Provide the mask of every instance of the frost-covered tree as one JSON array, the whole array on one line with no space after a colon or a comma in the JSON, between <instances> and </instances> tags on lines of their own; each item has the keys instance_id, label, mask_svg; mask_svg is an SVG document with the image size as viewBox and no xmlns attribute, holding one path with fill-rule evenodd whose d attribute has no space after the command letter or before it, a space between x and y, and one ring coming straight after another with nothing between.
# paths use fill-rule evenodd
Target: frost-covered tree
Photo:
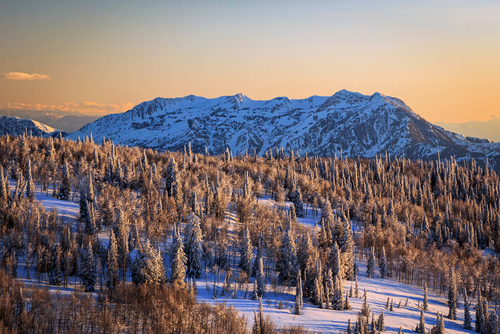
<instances>
[{"instance_id":1,"label":"frost-covered tree","mask_svg":"<svg viewBox=\"0 0 500 334\"><path fill-rule=\"evenodd\" d=\"M297 282L296 290L295 301L294 313L297 315L301 315L302 314L303 302L302 282L301 276L299 271Z\"/></svg>"},{"instance_id":2,"label":"frost-covered tree","mask_svg":"<svg viewBox=\"0 0 500 334\"><path fill-rule=\"evenodd\" d=\"M258 236L257 252L255 257L253 266L252 271L252 276L255 277L256 277L258 269L259 262L263 255L262 254L262 236L260 233Z\"/></svg>"},{"instance_id":3,"label":"frost-covered tree","mask_svg":"<svg viewBox=\"0 0 500 334\"><path fill-rule=\"evenodd\" d=\"M243 243L240 250L240 259L239 266L242 270L244 272L250 275L252 271L252 267L253 249L250 237L250 234L247 227L246 231L243 236Z\"/></svg>"},{"instance_id":4,"label":"frost-covered tree","mask_svg":"<svg viewBox=\"0 0 500 334\"><path fill-rule=\"evenodd\" d=\"M457 318L458 295L457 283L456 279L456 275L455 271L453 267L450 268L449 278L449 282L448 301L449 311L448 318L452 320L456 320Z\"/></svg>"},{"instance_id":5,"label":"frost-covered tree","mask_svg":"<svg viewBox=\"0 0 500 334\"><path fill-rule=\"evenodd\" d=\"M113 232L111 229L110 234L109 243L107 257L106 284L109 290L113 290L117 283L119 279L119 274L118 253L118 249L115 237Z\"/></svg>"},{"instance_id":6,"label":"frost-covered tree","mask_svg":"<svg viewBox=\"0 0 500 334\"><path fill-rule=\"evenodd\" d=\"M165 183L166 189L169 195L177 199L182 197L182 192L179 173L177 164L172 156L169 162L166 169L166 178Z\"/></svg>"},{"instance_id":7,"label":"frost-covered tree","mask_svg":"<svg viewBox=\"0 0 500 334\"><path fill-rule=\"evenodd\" d=\"M58 197L62 200L69 200L71 193L70 173L69 168L68 162L66 161L63 168L63 179L59 189Z\"/></svg>"},{"instance_id":8,"label":"frost-covered tree","mask_svg":"<svg viewBox=\"0 0 500 334\"><path fill-rule=\"evenodd\" d=\"M304 217L305 213L304 210L304 206L301 192L297 187L289 196L291 201L294 205L295 211L296 216L300 218Z\"/></svg>"},{"instance_id":9,"label":"frost-covered tree","mask_svg":"<svg viewBox=\"0 0 500 334\"><path fill-rule=\"evenodd\" d=\"M63 277L61 266L61 251L59 246L55 246L52 248L51 261L50 266L51 266L49 274L49 284L58 286L61 285Z\"/></svg>"},{"instance_id":10,"label":"frost-covered tree","mask_svg":"<svg viewBox=\"0 0 500 334\"><path fill-rule=\"evenodd\" d=\"M342 289L342 282L340 277L336 275L335 280L335 285L333 295L332 304L332 308L335 310L344 310L344 303Z\"/></svg>"},{"instance_id":11,"label":"frost-covered tree","mask_svg":"<svg viewBox=\"0 0 500 334\"><path fill-rule=\"evenodd\" d=\"M35 197L35 187L32 175L32 172L31 159L28 159L28 163L26 175L26 197L29 199L34 199Z\"/></svg>"},{"instance_id":12,"label":"frost-covered tree","mask_svg":"<svg viewBox=\"0 0 500 334\"><path fill-rule=\"evenodd\" d=\"M371 247L368 261L367 266L367 276L370 278L372 278L375 272L375 260L374 249L375 248Z\"/></svg>"},{"instance_id":13,"label":"frost-covered tree","mask_svg":"<svg viewBox=\"0 0 500 334\"><path fill-rule=\"evenodd\" d=\"M352 280L354 277L354 245L352 228L349 220L345 219L343 225L341 236L339 240L340 249L342 253L342 259L343 275L342 277L348 280Z\"/></svg>"},{"instance_id":14,"label":"frost-covered tree","mask_svg":"<svg viewBox=\"0 0 500 334\"><path fill-rule=\"evenodd\" d=\"M291 284L295 284L297 273L298 264L297 261L297 251L294 238L293 233L290 227L290 222L288 217L287 219L287 226L284 231L283 236L281 240L281 245L279 251L277 263L277 270L279 273L278 279L280 283L287 282Z\"/></svg>"},{"instance_id":15,"label":"frost-covered tree","mask_svg":"<svg viewBox=\"0 0 500 334\"><path fill-rule=\"evenodd\" d=\"M264 297L266 288L266 283L265 279L263 262L263 258L261 257L258 262L258 267L255 280L256 280L257 290L257 297L261 298Z\"/></svg>"},{"instance_id":16,"label":"frost-covered tree","mask_svg":"<svg viewBox=\"0 0 500 334\"><path fill-rule=\"evenodd\" d=\"M467 290L465 288L464 293L464 329L471 330L472 330L472 320L470 310L470 305L469 303Z\"/></svg>"},{"instance_id":17,"label":"frost-covered tree","mask_svg":"<svg viewBox=\"0 0 500 334\"><path fill-rule=\"evenodd\" d=\"M82 284L86 292L94 292L95 288L97 276L97 267L96 262L94 257L91 243L89 242L85 250L84 251L82 264L81 269L81 274Z\"/></svg>"},{"instance_id":18,"label":"frost-covered tree","mask_svg":"<svg viewBox=\"0 0 500 334\"><path fill-rule=\"evenodd\" d=\"M383 245L380 261L380 266L379 264L381 278L386 278L387 274L387 262L386 257L385 248Z\"/></svg>"},{"instance_id":19,"label":"frost-covered tree","mask_svg":"<svg viewBox=\"0 0 500 334\"><path fill-rule=\"evenodd\" d=\"M129 251L129 242L128 244L130 225L129 227L129 222L124 212L120 210L117 215L117 219L115 223L114 230L115 237L117 242L118 254L118 261L120 269L120 275L124 280L125 274L129 265L130 260Z\"/></svg>"},{"instance_id":20,"label":"frost-covered tree","mask_svg":"<svg viewBox=\"0 0 500 334\"><path fill-rule=\"evenodd\" d=\"M172 261L172 265L171 282L177 286L184 287L185 276L187 267L186 266L187 259L184 251L181 237L179 232L177 229L176 239L175 243L176 247L174 254L173 260Z\"/></svg>"},{"instance_id":21,"label":"frost-covered tree","mask_svg":"<svg viewBox=\"0 0 500 334\"><path fill-rule=\"evenodd\" d=\"M384 313L382 310L378 318L377 325L378 331L385 331L385 324Z\"/></svg>"},{"instance_id":22,"label":"frost-covered tree","mask_svg":"<svg viewBox=\"0 0 500 334\"><path fill-rule=\"evenodd\" d=\"M426 311L428 310L428 305L427 288L427 284L425 280L424 282L424 289L423 306L423 310Z\"/></svg>"},{"instance_id":23,"label":"frost-covered tree","mask_svg":"<svg viewBox=\"0 0 500 334\"><path fill-rule=\"evenodd\" d=\"M136 285L140 285L144 284L149 285L158 285L165 282L165 270L160 250L155 250L150 244L149 239L147 239L145 244L143 245L139 242L138 253L132 265L131 271L132 273L132 280Z\"/></svg>"},{"instance_id":24,"label":"frost-covered tree","mask_svg":"<svg viewBox=\"0 0 500 334\"><path fill-rule=\"evenodd\" d=\"M330 255L330 265L332 269L333 278L339 276L342 280L344 276L343 266L342 268L340 250L338 246L337 242L334 242Z\"/></svg>"},{"instance_id":25,"label":"frost-covered tree","mask_svg":"<svg viewBox=\"0 0 500 334\"><path fill-rule=\"evenodd\" d=\"M200 226L200 221L199 217L192 213L187 217L187 223L185 232L185 252L187 260L186 264L187 268L187 275L189 278L193 278L197 279L201 277L202 269L203 248L202 241L202 232Z\"/></svg>"},{"instance_id":26,"label":"frost-covered tree","mask_svg":"<svg viewBox=\"0 0 500 334\"><path fill-rule=\"evenodd\" d=\"M415 329L415 332L422 334L426 334L425 326L425 322L424 313L423 309L421 309L421 313L419 322L417 325Z\"/></svg>"}]
</instances>

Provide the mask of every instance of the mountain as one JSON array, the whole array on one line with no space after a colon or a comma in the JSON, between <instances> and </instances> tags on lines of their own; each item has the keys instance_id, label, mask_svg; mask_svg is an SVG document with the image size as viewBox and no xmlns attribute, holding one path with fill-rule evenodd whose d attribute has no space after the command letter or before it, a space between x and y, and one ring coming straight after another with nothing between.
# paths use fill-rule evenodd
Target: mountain
<instances>
[{"instance_id":1,"label":"mountain","mask_svg":"<svg viewBox=\"0 0 500 334\"><path fill-rule=\"evenodd\" d=\"M0 135L6 135L4 134L15 135L21 135L25 133L30 134L34 136L47 136L58 135L61 131L53 128L42 123L28 119L21 119L17 117L0 116ZM62 135L65 135L64 131Z\"/></svg>"},{"instance_id":2,"label":"mountain","mask_svg":"<svg viewBox=\"0 0 500 334\"><path fill-rule=\"evenodd\" d=\"M52 112L41 115L41 111L35 110L0 110L0 115L6 116L17 117L23 119L30 119L47 125L53 128L68 132L74 132L78 130L83 126L100 118L100 116L92 115L81 115L73 113L59 111L57 112Z\"/></svg>"},{"instance_id":3,"label":"mountain","mask_svg":"<svg viewBox=\"0 0 500 334\"><path fill-rule=\"evenodd\" d=\"M434 159L440 151L442 157L453 155L458 159L471 156L475 158L500 156L500 147L483 139L467 137L447 131L424 120L401 100L378 93L369 96L343 90L329 97L312 96L308 98L292 100L284 96L265 101L252 100L241 94L210 99L191 95L181 98L159 98L139 104L127 112L105 116L70 135L70 140L93 134L94 139L105 137L113 140L116 144L145 147L161 150L181 150L190 141L194 152L204 152L206 147L211 154L221 154L228 146L235 155L255 152L262 156L269 148L283 147L287 153L292 149L302 154L328 156L343 152L344 156L371 158L386 152L400 156L404 155L411 159Z\"/></svg>"},{"instance_id":4,"label":"mountain","mask_svg":"<svg viewBox=\"0 0 500 334\"><path fill-rule=\"evenodd\" d=\"M498 119L493 119L485 121L471 121L463 123L449 123L441 122L433 123L442 127L447 130L469 136L477 137L478 136L482 137L487 138L495 142L500 142L500 118Z\"/></svg>"}]
</instances>

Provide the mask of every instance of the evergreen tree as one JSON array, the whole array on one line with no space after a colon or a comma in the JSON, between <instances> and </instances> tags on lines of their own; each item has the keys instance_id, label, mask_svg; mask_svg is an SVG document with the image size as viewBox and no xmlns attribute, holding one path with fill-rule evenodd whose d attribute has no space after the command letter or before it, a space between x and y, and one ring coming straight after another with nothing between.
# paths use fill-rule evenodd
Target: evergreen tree
<instances>
[{"instance_id":1,"label":"evergreen tree","mask_svg":"<svg viewBox=\"0 0 500 334\"><path fill-rule=\"evenodd\" d=\"M255 280L256 280L257 284L257 297L261 298L264 297L266 288L266 284L265 279L263 261L263 260L262 256L259 260L258 264L258 268Z\"/></svg>"},{"instance_id":2,"label":"evergreen tree","mask_svg":"<svg viewBox=\"0 0 500 334\"><path fill-rule=\"evenodd\" d=\"M139 244L138 254L132 265L132 280L136 285L140 285L144 284L149 285L158 285L165 282L165 270L162 257L159 249L157 250L153 249L150 244L149 239L147 239L145 245Z\"/></svg>"},{"instance_id":3,"label":"evergreen tree","mask_svg":"<svg viewBox=\"0 0 500 334\"><path fill-rule=\"evenodd\" d=\"M377 325L378 331L385 331L385 326L384 313L382 310L378 318Z\"/></svg>"},{"instance_id":4,"label":"evergreen tree","mask_svg":"<svg viewBox=\"0 0 500 334\"><path fill-rule=\"evenodd\" d=\"M341 246L342 255L343 277L348 280L352 280L354 277L354 244L351 224L350 224L349 220L345 219L343 223L342 235L339 241Z\"/></svg>"},{"instance_id":5,"label":"evergreen tree","mask_svg":"<svg viewBox=\"0 0 500 334\"><path fill-rule=\"evenodd\" d=\"M182 198L182 190L180 184L180 180L178 168L174 158L172 157L169 162L166 169L166 179L165 181L166 189L169 195L177 199Z\"/></svg>"},{"instance_id":6,"label":"evergreen tree","mask_svg":"<svg viewBox=\"0 0 500 334\"><path fill-rule=\"evenodd\" d=\"M66 161L64 165L63 172L63 180L60 186L58 195L59 199L64 200L69 200L71 193L70 173L69 168L68 162Z\"/></svg>"},{"instance_id":7,"label":"evergreen tree","mask_svg":"<svg viewBox=\"0 0 500 334\"><path fill-rule=\"evenodd\" d=\"M457 320L458 293L456 279L456 275L453 267L450 268L449 281L448 302L449 309L449 313L448 318L452 320Z\"/></svg>"},{"instance_id":8,"label":"evergreen tree","mask_svg":"<svg viewBox=\"0 0 500 334\"><path fill-rule=\"evenodd\" d=\"M260 233L258 236L257 252L255 257L253 266L252 271L252 276L255 277L256 277L258 270L259 262L262 257L262 236Z\"/></svg>"},{"instance_id":9,"label":"evergreen tree","mask_svg":"<svg viewBox=\"0 0 500 334\"><path fill-rule=\"evenodd\" d=\"M185 276L187 267L186 266L187 259L184 252L182 240L179 231L177 230L176 240L175 245L176 243L176 248L172 262L172 267L171 282L180 287L184 287Z\"/></svg>"},{"instance_id":10,"label":"evergreen tree","mask_svg":"<svg viewBox=\"0 0 500 334\"><path fill-rule=\"evenodd\" d=\"M426 334L425 327L425 323L424 312L422 308L421 312L419 324L417 324L415 331L418 333L422 334Z\"/></svg>"},{"instance_id":11,"label":"evergreen tree","mask_svg":"<svg viewBox=\"0 0 500 334\"><path fill-rule=\"evenodd\" d=\"M110 232L110 236L108 249L108 253L106 277L106 284L109 290L113 290L117 283L119 278L118 250L116 240L112 229Z\"/></svg>"},{"instance_id":12,"label":"evergreen tree","mask_svg":"<svg viewBox=\"0 0 500 334\"><path fill-rule=\"evenodd\" d=\"M120 269L120 276L124 279L130 259L129 256L129 245L128 241L129 237L129 222L124 212L120 210L117 215L117 220L114 227L114 232L117 244L118 252L118 261Z\"/></svg>"},{"instance_id":13,"label":"evergreen tree","mask_svg":"<svg viewBox=\"0 0 500 334\"><path fill-rule=\"evenodd\" d=\"M299 272L297 282L295 298L295 303L294 312L297 316L302 314L303 302L302 283L301 275L300 274L300 270Z\"/></svg>"},{"instance_id":14,"label":"evergreen tree","mask_svg":"<svg viewBox=\"0 0 500 334\"><path fill-rule=\"evenodd\" d=\"M332 308L335 310L344 310L344 304L342 290L342 284L340 276L336 276L335 281L335 285L332 302Z\"/></svg>"},{"instance_id":15,"label":"evergreen tree","mask_svg":"<svg viewBox=\"0 0 500 334\"><path fill-rule=\"evenodd\" d=\"M52 249L50 268L49 277L49 284L59 286L61 285L63 276L62 274L61 267L61 254L60 247L55 245Z\"/></svg>"},{"instance_id":16,"label":"evergreen tree","mask_svg":"<svg viewBox=\"0 0 500 334\"><path fill-rule=\"evenodd\" d=\"M341 264L341 259L340 250L338 246L337 242L334 242L330 255L330 265L332 269L333 278L334 277L340 277L340 279L343 279L344 275L343 274L343 268Z\"/></svg>"},{"instance_id":17,"label":"evergreen tree","mask_svg":"<svg viewBox=\"0 0 500 334\"><path fill-rule=\"evenodd\" d=\"M200 225L200 221L199 217L192 213L187 217L187 223L185 237L185 252L187 259L187 276L190 278L195 278L197 279L201 277L202 269L203 248L202 245L202 233Z\"/></svg>"},{"instance_id":18,"label":"evergreen tree","mask_svg":"<svg viewBox=\"0 0 500 334\"><path fill-rule=\"evenodd\" d=\"M428 303L427 288L427 284L425 280L424 282L424 292L423 305L423 309L424 311L428 311Z\"/></svg>"},{"instance_id":19,"label":"evergreen tree","mask_svg":"<svg viewBox=\"0 0 500 334\"><path fill-rule=\"evenodd\" d=\"M471 330L472 330L472 320L470 310L470 305L468 299L468 294L466 288L464 291L464 329Z\"/></svg>"},{"instance_id":20,"label":"evergreen tree","mask_svg":"<svg viewBox=\"0 0 500 334\"><path fill-rule=\"evenodd\" d=\"M91 243L89 242L84 252L83 257L84 255L81 270L81 274L82 284L86 292L93 292L95 289L97 274L97 268L93 252Z\"/></svg>"},{"instance_id":21,"label":"evergreen tree","mask_svg":"<svg viewBox=\"0 0 500 334\"><path fill-rule=\"evenodd\" d=\"M367 295L366 290L365 290L363 303L360 311L362 315L368 318L370 313L370 311L369 306L367 302Z\"/></svg>"},{"instance_id":22,"label":"evergreen tree","mask_svg":"<svg viewBox=\"0 0 500 334\"><path fill-rule=\"evenodd\" d=\"M476 312L475 327L475 331L482 334L484 329L483 325L484 323L484 318L483 305L481 293L479 291L478 298L478 302L476 306Z\"/></svg>"},{"instance_id":23,"label":"evergreen tree","mask_svg":"<svg viewBox=\"0 0 500 334\"><path fill-rule=\"evenodd\" d=\"M380 272L381 278L386 278L387 274L387 262L386 258L385 247L383 246L382 250L382 254L380 260Z\"/></svg>"},{"instance_id":24,"label":"evergreen tree","mask_svg":"<svg viewBox=\"0 0 500 334\"><path fill-rule=\"evenodd\" d=\"M284 231L278 256L277 264L276 266L279 273L278 278L279 282L282 283L287 282L291 284L295 284L295 280L297 275L297 270L298 266L297 259L297 252L295 242L292 231L290 227L290 222L288 217L287 219L287 226Z\"/></svg>"},{"instance_id":25,"label":"evergreen tree","mask_svg":"<svg viewBox=\"0 0 500 334\"><path fill-rule=\"evenodd\" d=\"M239 266L242 270L244 272L250 275L252 270L252 266L253 248L251 243L250 234L247 227L246 231L243 236L243 242L240 253L240 259Z\"/></svg>"},{"instance_id":26,"label":"evergreen tree","mask_svg":"<svg viewBox=\"0 0 500 334\"><path fill-rule=\"evenodd\" d=\"M300 218L304 217L305 213L304 210L304 206L302 198L302 194L298 188L297 188L292 192L290 193L289 197L294 206L296 216Z\"/></svg>"},{"instance_id":27,"label":"evergreen tree","mask_svg":"<svg viewBox=\"0 0 500 334\"><path fill-rule=\"evenodd\" d=\"M375 248L371 247L368 261L367 266L367 274L369 278L372 278L375 272L375 260L374 249Z\"/></svg>"},{"instance_id":28,"label":"evergreen tree","mask_svg":"<svg viewBox=\"0 0 500 334\"><path fill-rule=\"evenodd\" d=\"M26 197L29 199L34 199L35 197L35 187L34 182L32 177L32 173L31 160L28 158L27 174L26 179Z\"/></svg>"}]
</instances>

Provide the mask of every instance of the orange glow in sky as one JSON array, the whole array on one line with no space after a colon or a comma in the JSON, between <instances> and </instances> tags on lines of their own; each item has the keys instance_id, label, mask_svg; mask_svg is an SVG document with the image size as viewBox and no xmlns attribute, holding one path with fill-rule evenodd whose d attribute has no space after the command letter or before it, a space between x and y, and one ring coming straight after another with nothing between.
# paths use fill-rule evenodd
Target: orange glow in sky
<instances>
[{"instance_id":1,"label":"orange glow in sky","mask_svg":"<svg viewBox=\"0 0 500 334\"><path fill-rule=\"evenodd\" d=\"M101 2L57 1L48 2L24 1L4 3L0 7L0 108L38 108L42 111L70 109L75 112L102 114L127 110L137 103L157 97L177 97L191 94L212 97L242 93L253 99L270 99L276 97L303 98L313 95L327 96L344 89L370 95L377 92L400 98L416 112L429 121L462 122L500 117L500 3L496 1L394 1L331 1L183 1L145 1L105 1Z\"/></svg>"}]
</instances>

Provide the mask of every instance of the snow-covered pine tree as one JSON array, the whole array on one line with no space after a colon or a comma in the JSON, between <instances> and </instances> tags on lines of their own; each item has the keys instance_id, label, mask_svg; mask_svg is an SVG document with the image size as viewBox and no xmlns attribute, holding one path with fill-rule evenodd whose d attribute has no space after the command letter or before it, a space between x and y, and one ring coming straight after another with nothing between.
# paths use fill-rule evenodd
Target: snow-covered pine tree
<instances>
[{"instance_id":1,"label":"snow-covered pine tree","mask_svg":"<svg viewBox=\"0 0 500 334\"><path fill-rule=\"evenodd\" d=\"M86 292L93 292L95 289L97 274L97 268L93 252L91 243L89 242L85 250L84 250L82 266L81 267L81 274L82 284Z\"/></svg>"},{"instance_id":2,"label":"snow-covered pine tree","mask_svg":"<svg viewBox=\"0 0 500 334\"><path fill-rule=\"evenodd\" d=\"M377 323L377 327L379 332L384 331L385 331L385 324L384 313L382 310L381 313L379 315Z\"/></svg>"},{"instance_id":3,"label":"snow-covered pine tree","mask_svg":"<svg viewBox=\"0 0 500 334\"><path fill-rule=\"evenodd\" d=\"M455 271L453 265L450 269L449 278L449 282L448 301L449 311L448 318L452 320L456 320L457 318L458 295L456 276Z\"/></svg>"},{"instance_id":4,"label":"snow-covered pine tree","mask_svg":"<svg viewBox=\"0 0 500 334\"><path fill-rule=\"evenodd\" d=\"M294 314L299 315L303 314L302 313L303 303L302 282L301 276L300 274L300 270L299 272L297 282L295 298Z\"/></svg>"},{"instance_id":5,"label":"snow-covered pine tree","mask_svg":"<svg viewBox=\"0 0 500 334\"><path fill-rule=\"evenodd\" d=\"M264 297L266 288L266 284L264 272L263 257L259 258L258 267L255 280L256 280L257 284L257 296L260 298Z\"/></svg>"},{"instance_id":6,"label":"snow-covered pine tree","mask_svg":"<svg viewBox=\"0 0 500 334\"><path fill-rule=\"evenodd\" d=\"M177 230L176 240L175 243L176 247L174 255L172 262L171 282L176 285L180 287L184 287L185 276L186 272L186 264L187 260L186 256L184 252L182 240L179 231Z\"/></svg>"},{"instance_id":7,"label":"snow-covered pine tree","mask_svg":"<svg viewBox=\"0 0 500 334\"><path fill-rule=\"evenodd\" d=\"M415 332L422 334L426 334L425 326L425 322L424 313L423 309L421 309L421 313L419 322L417 325L415 329Z\"/></svg>"},{"instance_id":8,"label":"snow-covered pine tree","mask_svg":"<svg viewBox=\"0 0 500 334\"><path fill-rule=\"evenodd\" d=\"M58 197L62 200L69 200L71 194L71 190L70 175L69 166L67 161L66 160L63 169L63 179L59 189Z\"/></svg>"},{"instance_id":9,"label":"snow-covered pine tree","mask_svg":"<svg viewBox=\"0 0 500 334\"><path fill-rule=\"evenodd\" d=\"M149 285L159 285L165 282L165 270L162 257L159 249L157 250L153 249L150 244L149 240L148 238L143 246L139 241L138 253L132 265L131 272L132 270L132 280L136 285L140 285L144 284Z\"/></svg>"},{"instance_id":10,"label":"snow-covered pine tree","mask_svg":"<svg viewBox=\"0 0 500 334\"><path fill-rule=\"evenodd\" d=\"M424 311L428 311L428 305L427 288L427 284L425 280L424 282L424 290L423 305L423 309Z\"/></svg>"},{"instance_id":11,"label":"snow-covered pine tree","mask_svg":"<svg viewBox=\"0 0 500 334\"><path fill-rule=\"evenodd\" d=\"M203 248L202 241L202 233L200 225L200 221L199 217L192 213L187 217L187 224L186 229L184 247L185 245L185 252L187 260L186 267L187 265L187 275L189 278L193 278L197 279L201 277L202 269Z\"/></svg>"},{"instance_id":12,"label":"snow-covered pine tree","mask_svg":"<svg viewBox=\"0 0 500 334\"><path fill-rule=\"evenodd\" d=\"M118 261L120 269L120 275L124 280L126 271L130 261L128 240L129 238L129 222L126 217L124 212L120 210L117 215L117 219L114 228L114 232L117 244L118 252Z\"/></svg>"},{"instance_id":13,"label":"snow-covered pine tree","mask_svg":"<svg viewBox=\"0 0 500 334\"><path fill-rule=\"evenodd\" d=\"M34 199L35 197L35 187L34 182L32 176L32 170L31 161L29 157L28 159L28 163L26 175L26 197L29 199Z\"/></svg>"},{"instance_id":14,"label":"snow-covered pine tree","mask_svg":"<svg viewBox=\"0 0 500 334\"><path fill-rule=\"evenodd\" d=\"M297 275L297 270L298 266L297 259L297 251L295 243L295 239L292 231L290 225L290 219L291 218L287 217L287 225L283 233L276 266L279 273L278 277L279 283L288 283L294 285Z\"/></svg>"},{"instance_id":15,"label":"snow-covered pine tree","mask_svg":"<svg viewBox=\"0 0 500 334\"><path fill-rule=\"evenodd\" d=\"M50 265L49 280L49 284L59 286L61 285L63 277L61 269L61 252L60 247L56 245L52 249Z\"/></svg>"},{"instance_id":16,"label":"snow-covered pine tree","mask_svg":"<svg viewBox=\"0 0 500 334\"><path fill-rule=\"evenodd\" d=\"M375 260L374 249L375 248L371 247L368 261L367 266L367 275L370 279L371 278L374 276L375 270Z\"/></svg>"},{"instance_id":17,"label":"snow-covered pine tree","mask_svg":"<svg viewBox=\"0 0 500 334\"><path fill-rule=\"evenodd\" d=\"M182 190L180 184L180 178L177 164L172 156L169 162L166 169L166 178L165 183L166 189L169 195L177 199L182 197Z\"/></svg>"},{"instance_id":18,"label":"snow-covered pine tree","mask_svg":"<svg viewBox=\"0 0 500 334\"><path fill-rule=\"evenodd\" d=\"M344 303L342 289L342 282L340 277L336 275L335 280L335 284L332 301L332 308L335 310L344 310Z\"/></svg>"},{"instance_id":19,"label":"snow-covered pine tree","mask_svg":"<svg viewBox=\"0 0 500 334\"><path fill-rule=\"evenodd\" d=\"M387 263L385 250L385 246L383 246L382 249L382 254L380 260L380 272L381 278L386 278L387 274Z\"/></svg>"},{"instance_id":20,"label":"snow-covered pine tree","mask_svg":"<svg viewBox=\"0 0 500 334\"><path fill-rule=\"evenodd\" d=\"M339 241L340 247L342 254L342 261L341 261L343 269L343 278L351 281L354 277L354 245L352 227L349 220L345 219L343 223L343 227L341 237Z\"/></svg>"},{"instance_id":21,"label":"snow-covered pine tree","mask_svg":"<svg viewBox=\"0 0 500 334\"><path fill-rule=\"evenodd\" d=\"M118 253L118 249L116 241L114 234L112 230L110 230L110 236L109 240L107 264L106 279L106 284L109 290L113 290L117 283L119 279L119 274Z\"/></svg>"},{"instance_id":22,"label":"snow-covered pine tree","mask_svg":"<svg viewBox=\"0 0 500 334\"><path fill-rule=\"evenodd\" d=\"M300 218L304 217L305 214L304 209L304 203L303 205L302 195L298 187L289 195L289 196L292 203L293 203L295 210L296 216Z\"/></svg>"},{"instance_id":23,"label":"snow-covered pine tree","mask_svg":"<svg viewBox=\"0 0 500 334\"><path fill-rule=\"evenodd\" d=\"M464 329L471 330L472 330L472 320L470 310L470 302L469 304L467 289L465 289L464 292Z\"/></svg>"},{"instance_id":24,"label":"snow-covered pine tree","mask_svg":"<svg viewBox=\"0 0 500 334\"><path fill-rule=\"evenodd\" d=\"M253 262L252 275L254 277L256 277L258 269L259 262L263 255L262 254L262 236L260 233L258 236L257 248L257 252L255 258Z\"/></svg>"},{"instance_id":25,"label":"snow-covered pine tree","mask_svg":"<svg viewBox=\"0 0 500 334\"><path fill-rule=\"evenodd\" d=\"M240 259L239 266L242 270L244 272L250 275L252 271L252 267L253 249L248 228L247 228L243 236L243 243L240 252Z\"/></svg>"},{"instance_id":26,"label":"snow-covered pine tree","mask_svg":"<svg viewBox=\"0 0 500 334\"><path fill-rule=\"evenodd\" d=\"M363 303L361 307L360 311L363 316L368 318L370 314L370 310L369 306L367 302L367 295L366 290L365 290Z\"/></svg>"},{"instance_id":27,"label":"snow-covered pine tree","mask_svg":"<svg viewBox=\"0 0 500 334\"><path fill-rule=\"evenodd\" d=\"M340 250L336 241L335 241L332 248L331 247L330 258L330 265L332 269L332 273L333 277L340 277L340 279L343 279L344 277L343 267L341 263L341 257Z\"/></svg>"}]
</instances>

